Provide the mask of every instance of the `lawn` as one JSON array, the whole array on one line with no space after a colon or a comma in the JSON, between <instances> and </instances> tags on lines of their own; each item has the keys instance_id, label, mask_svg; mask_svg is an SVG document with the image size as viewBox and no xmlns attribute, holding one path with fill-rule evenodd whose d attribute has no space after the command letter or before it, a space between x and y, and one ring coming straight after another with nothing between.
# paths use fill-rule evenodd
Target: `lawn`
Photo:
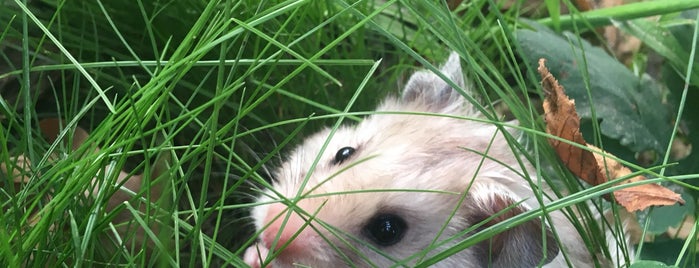
<instances>
[{"instance_id":1,"label":"lawn","mask_svg":"<svg viewBox=\"0 0 699 268\"><path fill-rule=\"evenodd\" d=\"M578 226L589 245L599 245L603 228L619 229L623 208L603 198L610 184L594 187L581 182L562 165L547 140L541 104L544 93L536 70L538 58L546 58L548 66L575 101L585 140L617 156L630 169L681 194L687 204L646 209L632 214L636 247L634 267L697 267L696 198L699 191L699 155L691 150L699 141L699 63L695 55L699 36L699 2L691 0L646 1L592 8L579 1L436 1L334 0L242 1L220 0L94 1L0 0L0 141L0 203L0 265L11 267L155 266L200 267L243 266L242 254L254 241L254 229L248 211L257 204L254 197L272 181L272 171L304 136L341 121L352 123L371 113L384 96L397 95L411 73L423 68L434 69L454 50L461 56L465 75L480 98L479 106L492 122L517 119L529 159L562 197L555 205L567 213L591 217L586 201L617 214L611 226ZM496 235L497 229L485 230L485 237Z\"/></svg>"}]
</instances>

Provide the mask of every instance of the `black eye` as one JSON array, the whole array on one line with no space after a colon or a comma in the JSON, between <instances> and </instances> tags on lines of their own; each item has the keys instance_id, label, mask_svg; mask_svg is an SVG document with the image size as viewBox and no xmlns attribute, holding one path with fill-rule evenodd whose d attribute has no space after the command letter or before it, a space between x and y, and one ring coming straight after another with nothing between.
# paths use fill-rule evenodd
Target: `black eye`
<instances>
[{"instance_id":1,"label":"black eye","mask_svg":"<svg viewBox=\"0 0 699 268\"><path fill-rule=\"evenodd\" d=\"M364 231L370 239L371 239L377 244L381 246L389 246L400 242L407 229L406 222L399 216L392 214L378 214L371 219L368 224L364 227Z\"/></svg>"},{"instance_id":2,"label":"black eye","mask_svg":"<svg viewBox=\"0 0 699 268\"><path fill-rule=\"evenodd\" d=\"M355 151L356 150L352 147L344 147L340 149L337 152L333 161L333 165L334 163L336 165L341 163L347 159L351 156L352 156Z\"/></svg>"}]
</instances>

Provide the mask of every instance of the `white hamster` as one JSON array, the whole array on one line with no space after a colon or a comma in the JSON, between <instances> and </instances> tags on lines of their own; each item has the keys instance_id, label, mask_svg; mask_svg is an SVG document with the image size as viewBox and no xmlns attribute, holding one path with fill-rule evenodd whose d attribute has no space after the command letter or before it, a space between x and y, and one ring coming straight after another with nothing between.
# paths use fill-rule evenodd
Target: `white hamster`
<instances>
[{"instance_id":1,"label":"white hamster","mask_svg":"<svg viewBox=\"0 0 699 268\"><path fill-rule=\"evenodd\" d=\"M524 157L514 152L496 125L465 119L483 117L449 84L433 72L419 71L411 76L400 98L388 98L377 108L378 112L400 112L374 114L355 125L340 127L328 141L331 131L327 129L311 136L291 152L274 174L277 180L257 201L263 204L253 208L252 213L257 230L261 230L258 243L246 249L244 261L254 267L334 267L345 266L368 267L413 266L483 228L540 206L526 177L534 178L536 173ZM549 213L551 222L538 218L512 228L441 260L433 267L534 267L544 263L548 267L593 267L591 255L576 230L563 213L556 211ZM441 73L461 89L465 88L459 55L453 53L441 68ZM475 231L463 232L485 220L490 220ZM510 209L494 218L489 218L503 209ZM424 115L425 112L453 116ZM327 140L327 149L321 150Z\"/></svg>"}]
</instances>

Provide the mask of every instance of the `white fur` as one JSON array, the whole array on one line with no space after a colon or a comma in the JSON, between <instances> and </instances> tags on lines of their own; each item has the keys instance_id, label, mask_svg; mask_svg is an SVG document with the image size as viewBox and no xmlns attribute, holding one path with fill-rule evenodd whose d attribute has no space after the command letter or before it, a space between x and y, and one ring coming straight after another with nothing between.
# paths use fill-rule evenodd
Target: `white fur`
<instances>
[{"instance_id":1,"label":"white fur","mask_svg":"<svg viewBox=\"0 0 699 268\"><path fill-rule=\"evenodd\" d=\"M281 218L291 217L310 224L303 231L293 230L304 245L300 250L282 250L282 255L271 262L273 267L291 267L296 264L314 267L336 267L340 265L387 267L406 259L406 265L411 266L419 260L436 254L454 244L450 243L429 251L423 251L434 242L450 238L473 225L473 214L486 212L503 203L524 201L512 211L540 208L532 188L523 175L536 176L533 168L523 158L524 166L520 165L517 157L496 125L461 118L408 114L376 114L353 126L343 126L331 137L326 150L321 150L331 131L325 130L310 137L290 153L275 174L277 181L258 201L279 201L288 205L292 198L298 200L293 214L281 213ZM380 105L377 111L438 113L470 118L481 118L480 114L459 95L457 91L432 72L420 71L411 77L401 98L389 98ZM593 267L590 254L574 227L560 211L550 213L551 223L543 223L548 230L552 225L560 238L556 257L546 267L568 267L562 252L565 251L570 262L576 267ZM385 247L374 245L361 230L368 220L381 209L399 211L408 224L408 229L400 243ZM537 243L525 239L536 235L522 236L524 230L514 228L502 237L506 242L494 265L502 267L520 267L529 256L537 264L541 254L528 254L527 250L537 251ZM461 251L438 263L434 267L482 267L485 256L474 247ZM266 229L274 215L269 215L269 205L260 205L251 210L257 229L270 237L282 232L278 229ZM274 251L271 245L260 243L247 250L244 259L249 265L259 267ZM460 88L464 85L458 55L453 53L441 71ZM357 149L350 159L338 165L332 163L337 151L347 145ZM359 193L347 193L347 191L390 190ZM404 191L400 190L429 190L434 192ZM464 204L457 204L465 192ZM317 157L316 169L310 170ZM298 199L299 194L308 195Z\"/></svg>"}]
</instances>

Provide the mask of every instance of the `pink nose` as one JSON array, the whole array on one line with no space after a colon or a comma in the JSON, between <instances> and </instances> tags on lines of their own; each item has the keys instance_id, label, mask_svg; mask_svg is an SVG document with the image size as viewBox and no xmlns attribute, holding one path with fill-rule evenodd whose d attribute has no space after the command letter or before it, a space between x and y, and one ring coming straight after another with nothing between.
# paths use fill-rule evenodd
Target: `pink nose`
<instances>
[{"instance_id":1,"label":"pink nose","mask_svg":"<svg viewBox=\"0 0 699 268\"><path fill-rule=\"evenodd\" d=\"M264 230L261 237L263 243L267 248L274 249L274 251L282 250L280 257L288 257L302 255L306 252L312 252L312 247L317 237L315 233L301 216L295 212L289 213L288 207L280 203L270 204L265 220L265 223L269 224L268 228Z\"/></svg>"}]
</instances>

